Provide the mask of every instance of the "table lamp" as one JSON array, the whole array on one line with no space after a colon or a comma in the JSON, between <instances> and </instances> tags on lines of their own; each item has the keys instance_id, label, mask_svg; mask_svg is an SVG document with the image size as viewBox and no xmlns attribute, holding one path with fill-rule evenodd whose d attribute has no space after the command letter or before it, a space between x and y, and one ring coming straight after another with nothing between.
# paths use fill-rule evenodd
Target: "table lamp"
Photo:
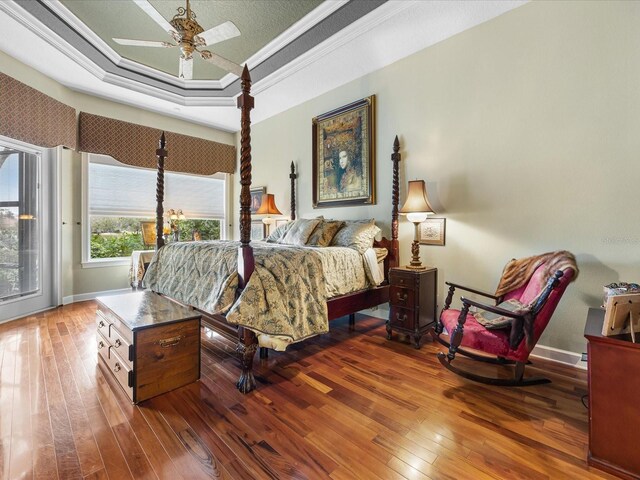
<instances>
[{"instance_id":1,"label":"table lamp","mask_svg":"<svg viewBox=\"0 0 640 480\"><path fill-rule=\"evenodd\" d=\"M399 213L406 215L408 220L415 224L415 229L414 240L412 244L412 259L410 263L406 268L417 270L423 270L427 268L422 265L419 256L419 226L427 217L429 213L435 213L427 199L426 187L424 180L414 180L409 182L407 198Z\"/></svg>"},{"instance_id":2,"label":"table lamp","mask_svg":"<svg viewBox=\"0 0 640 480\"><path fill-rule=\"evenodd\" d=\"M263 196L262 203L258 210L254 213L257 215L267 215L261 220L266 226L267 231L266 234L269 235L270 225L275 220L269 216L272 215L282 215L275 203L274 194L264 194Z\"/></svg>"}]
</instances>

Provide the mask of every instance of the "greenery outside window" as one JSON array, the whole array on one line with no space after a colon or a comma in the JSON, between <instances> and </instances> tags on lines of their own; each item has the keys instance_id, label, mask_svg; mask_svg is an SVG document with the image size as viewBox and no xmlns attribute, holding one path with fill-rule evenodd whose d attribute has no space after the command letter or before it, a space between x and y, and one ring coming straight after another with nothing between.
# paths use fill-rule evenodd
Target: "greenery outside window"
<instances>
[{"instance_id":1,"label":"greenery outside window","mask_svg":"<svg viewBox=\"0 0 640 480\"><path fill-rule=\"evenodd\" d=\"M155 199L156 171L123 165L110 156L87 154L84 159L85 217L83 266L95 266L102 264L125 264L134 250L154 249L154 246L144 246L142 235L142 222L155 221ZM165 214L171 209L181 209L185 218L177 221L180 241L220 239L224 237L225 213L225 175L201 176L165 172ZM169 241L175 240L169 229L169 219L165 217L165 238Z\"/></svg>"}]
</instances>

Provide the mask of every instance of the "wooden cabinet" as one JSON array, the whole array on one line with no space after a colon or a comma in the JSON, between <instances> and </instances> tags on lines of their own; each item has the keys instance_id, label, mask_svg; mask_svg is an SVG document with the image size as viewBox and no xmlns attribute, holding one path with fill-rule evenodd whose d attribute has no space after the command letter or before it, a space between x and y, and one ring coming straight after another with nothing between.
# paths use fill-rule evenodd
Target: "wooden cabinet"
<instances>
[{"instance_id":1,"label":"wooden cabinet","mask_svg":"<svg viewBox=\"0 0 640 480\"><path fill-rule=\"evenodd\" d=\"M414 270L403 267L399 267L390 269L390 315L386 323L387 339L391 339L393 330L407 334L412 336L415 348L419 348L421 338L429 329L435 325L436 318L437 278L437 269L430 267L424 270Z\"/></svg>"},{"instance_id":2,"label":"wooden cabinet","mask_svg":"<svg viewBox=\"0 0 640 480\"><path fill-rule=\"evenodd\" d=\"M96 324L97 348L99 359L114 376L134 404L147 399L198 380L200 376L200 315L195 311L149 291L141 291L120 295L97 297Z\"/></svg>"},{"instance_id":3,"label":"wooden cabinet","mask_svg":"<svg viewBox=\"0 0 640 480\"><path fill-rule=\"evenodd\" d=\"M637 408L640 403L640 379L635 370L640 363L640 344L631 342L630 334L605 337L601 335L604 318L604 309L590 308L588 315L584 334L588 341L589 441L588 464L623 478L632 479L640 479L640 457L637 452L640 441L640 415Z\"/></svg>"}]
</instances>

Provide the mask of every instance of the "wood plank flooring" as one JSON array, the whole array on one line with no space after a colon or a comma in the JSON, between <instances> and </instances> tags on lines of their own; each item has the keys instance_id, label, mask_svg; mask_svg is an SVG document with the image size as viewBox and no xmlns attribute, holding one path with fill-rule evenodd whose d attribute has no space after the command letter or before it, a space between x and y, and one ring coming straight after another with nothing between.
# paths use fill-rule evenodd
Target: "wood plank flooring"
<instances>
[{"instance_id":1,"label":"wood plank flooring","mask_svg":"<svg viewBox=\"0 0 640 480\"><path fill-rule=\"evenodd\" d=\"M268 361L255 360L259 389L245 396L234 387L239 371L233 344L208 329L202 329L202 380L133 407L113 379L97 363L94 302L83 302L0 325L0 478L5 479L258 479L285 478L306 479L585 479L614 478L587 465L587 412L580 400L586 392L586 372L539 360L527 373L549 375L553 384L522 388L489 387L465 381L442 368L434 355L441 347L428 341L417 351L406 341L386 341L383 320L357 315L356 332L349 332L346 318L332 322L331 333L294 346L284 353L271 352Z\"/></svg>"}]
</instances>

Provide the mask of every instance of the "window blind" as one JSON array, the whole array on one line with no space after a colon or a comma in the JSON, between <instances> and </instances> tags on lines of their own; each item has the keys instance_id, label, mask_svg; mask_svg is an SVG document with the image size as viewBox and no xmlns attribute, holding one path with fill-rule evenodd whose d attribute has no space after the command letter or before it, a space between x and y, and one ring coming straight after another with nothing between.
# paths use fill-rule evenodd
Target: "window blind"
<instances>
[{"instance_id":1,"label":"window blind","mask_svg":"<svg viewBox=\"0 0 640 480\"><path fill-rule=\"evenodd\" d=\"M154 170L124 166L110 157L99 155L89 155L88 175L89 197L89 214L103 216L155 217L156 201L156 180L157 172ZM165 212L169 209L181 209L187 218L224 218L225 181L223 175L209 176L198 176L165 172L165 192L163 205Z\"/></svg>"}]
</instances>

